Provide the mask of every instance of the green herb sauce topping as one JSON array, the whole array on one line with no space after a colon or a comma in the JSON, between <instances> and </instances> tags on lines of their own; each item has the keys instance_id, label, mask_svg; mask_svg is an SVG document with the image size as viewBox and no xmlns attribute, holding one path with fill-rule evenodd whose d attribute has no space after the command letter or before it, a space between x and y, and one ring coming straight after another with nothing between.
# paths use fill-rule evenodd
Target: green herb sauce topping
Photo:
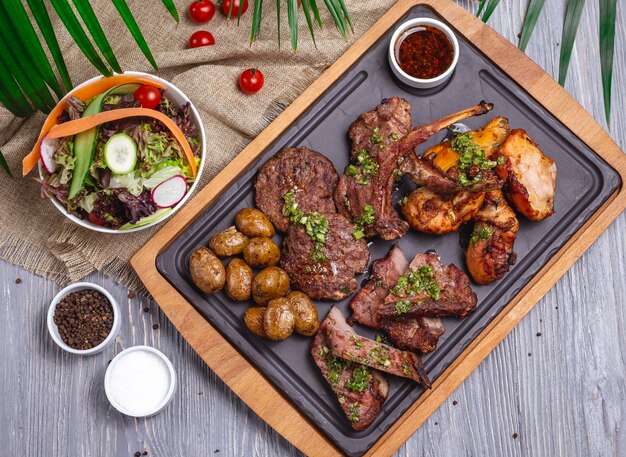
<instances>
[{"instance_id":1,"label":"green herb sauce topping","mask_svg":"<svg viewBox=\"0 0 626 457\"><path fill-rule=\"evenodd\" d=\"M434 300L440 300L440 288L434 277L434 268L430 265L426 265L419 268L417 271L409 269L405 275L400 277L395 285L391 290L392 294L399 297L404 297L425 292Z\"/></svg>"},{"instance_id":2,"label":"green herb sauce topping","mask_svg":"<svg viewBox=\"0 0 626 457\"><path fill-rule=\"evenodd\" d=\"M353 232L353 237L358 240L364 237L364 227L373 224L375 221L375 211L373 205L366 204L363 209L363 214L359 217L353 220L355 228Z\"/></svg>"},{"instance_id":3,"label":"green herb sauce topping","mask_svg":"<svg viewBox=\"0 0 626 457\"><path fill-rule=\"evenodd\" d=\"M324 246L329 229L329 224L327 218L320 213L316 212L306 214L299 208L295 198L295 192L292 190L283 195L283 199L285 203L283 207L283 214L289 217L291 223L303 225L307 233L315 243L315 247L311 253L311 259L315 262L323 262L327 260L324 250Z\"/></svg>"},{"instance_id":4,"label":"green herb sauce topping","mask_svg":"<svg viewBox=\"0 0 626 457\"><path fill-rule=\"evenodd\" d=\"M346 169L346 174L349 176L354 177L359 185L368 185L371 181L371 177L377 175L379 164L373 160L366 150L359 150L357 153L357 163L349 165Z\"/></svg>"},{"instance_id":5,"label":"green herb sauce topping","mask_svg":"<svg viewBox=\"0 0 626 457\"><path fill-rule=\"evenodd\" d=\"M372 378L371 374L367 368L359 366L354 369L350 378L345 384L345 387L355 392L362 392L367 389Z\"/></svg>"},{"instance_id":6,"label":"green herb sauce topping","mask_svg":"<svg viewBox=\"0 0 626 457\"><path fill-rule=\"evenodd\" d=\"M492 233L491 229L487 227L486 227L479 228L475 228L471 236L469 241L471 245L475 245L479 240L484 240L489 239Z\"/></svg>"},{"instance_id":7,"label":"green herb sauce topping","mask_svg":"<svg viewBox=\"0 0 626 457\"><path fill-rule=\"evenodd\" d=\"M482 170L492 170L498 163L495 161L486 159L485 152L474 143L470 134L466 133L455 137L451 141L451 146L459 155L459 183L463 186L469 186L477 183L483 180ZM467 175L472 166L478 166L480 170L472 179Z\"/></svg>"}]
</instances>

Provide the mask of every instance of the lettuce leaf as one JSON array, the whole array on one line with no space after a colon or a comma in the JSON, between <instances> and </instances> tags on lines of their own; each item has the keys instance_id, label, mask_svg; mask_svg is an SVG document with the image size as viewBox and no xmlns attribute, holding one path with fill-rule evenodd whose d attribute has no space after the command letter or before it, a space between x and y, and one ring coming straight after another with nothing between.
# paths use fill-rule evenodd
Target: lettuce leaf
<instances>
[{"instance_id":1,"label":"lettuce leaf","mask_svg":"<svg viewBox=\"0 0 626 457\"><path fill-rule=\"evenodd\" d=\"M112 189L118 189L122 188L127 190L131 194L136 197L140 195L143 191L143 178L136 176L134 172L129 173L121 175L112 175L108 187Z\"/></svg>"}]
</instances>

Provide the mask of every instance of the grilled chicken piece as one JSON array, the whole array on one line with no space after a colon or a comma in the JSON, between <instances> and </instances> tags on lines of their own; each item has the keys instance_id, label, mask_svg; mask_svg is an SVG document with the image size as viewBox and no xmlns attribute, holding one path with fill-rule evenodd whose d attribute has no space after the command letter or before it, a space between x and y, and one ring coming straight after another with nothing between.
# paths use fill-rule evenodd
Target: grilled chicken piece
<instances>
[{"instance_id":1,"label":"grilled chicken piece","mask_svg":"<svg viewBox=\"0 0 626 457\"><path fill-rule=\"evenodd\" d=\"M438 318L431 318L419 317L421 318L398 320L388 320L384 321L383 326L389 337L398 348L425 353L431 352L436 349L439 338L445 331L442 320Z\"/></svg>"},{"instance_id":2,"label":"grilled chicken piece","mask_svg":"<svg viewBox=\"0 0 626 457\"><path fill-rule=\"evenodd\" d=\"M385 258L376 260L373 264L371 277L361 290L357 292L350 304L353 313L348 321L351 325L354 321L377 330L384 329L395 344L402 349L418 351L425 353L435 349L439 338L443 333L444 329L441 320L437 318L430 319L425 318L391 321L381 321L378 316L377 310L389 293L390 289L395 286L398 280L407 270L409 263L399 247L394 245Z\"/></svg>"},{"instance_id":3,"label":"grilled chicken piece","mask_svg":"<svg viewBox=\"0 0 626 457\"><path fill-rule=\"evenodd\" d=\"M412 229L420 232L437 235L443 235L457 231L462 224L472 219L482 205L484 198L484 192L471 192L463 191L452 195L438 194L425 187L420 187L411 193L407 198L406 202L401 205L401 211Z\"/></svg>"},{"instance_id":4,"label":"grilled chicken piece","mask_svg":"<svg viewBox=\"0 0 626 457\"><path fill-rule=\"evenodd\" d=\"M382 405L388 396L388 382L379 372L363 365L350 362L334 356L331 352L325 336L324 324L313 340L311 347L311 353L324 378L337 396L340 405L353 428L358 431L363 430L370 426L376 418Z\"/></svg>"},{"instance_id":5,"label":"grilled chicken piece","mask_svg":"<svg viewBox=\"0 0 626 457\"><path fill-rule=\"evenodd\" d=\"M324 261L315 261L310 257L316 248L316 242L308 235L304 226L300 224L290 226L284 240L281 256L281 265L291 279L293 285L313 299L338 301L350 295L357 287L357 282L354 276L367 270L370 255L365 239L356 240L353 235L355 228L349 220L338 214L329 214L325 216L328 223L328 230L323 248Z\"/></svg>"},{"instance_id":6,"label":"grilled chicken piece","mask_svg":"<svg viewBox=\"0 0 626 457\"><path fill-rule=\"evenodd\" d=\"M385 344L358 335L347 322L344 315L337 307L333 305L321 327L332 354L343 359L365 365L394 375L411 379L430 389L431 384L423 367L420 357L414 353L400 350Z\"/></svg>"},{"instance_id":7,"label":"grilled chicken piece","mask_svg":"<svg viewBox=\"0 0 626 457\"><path fill-rule=\"evenodd\" d=\"M384 138L380 135L380 129L369 138L369 153L363 148L357 150L357 161L347 168L335 191L335 200L337 207L355 221L363 222L365 237L371 237L377 235L386 240L398 239L408 231L408 224L398 216L393 206L392 195L396 181L402 174L400 167L406 161L405 157L414 155L414 149L440 130L471 116L483 114L492 109L493 105L483 102L478 105L450 115L426 125L417 127L403 137L391 136ZM434 166L423 161L410 161L414 164L411 175L430 180L438 180L454 188L454 183ZM379 152L375 155L372 151L377 145ZM368 218L368 210L374 214ZM390 101L383 101L384 105Z\"/></svg>"},{"instance_id":8,"label":"grilled chicken piece","mask_svg":"<svg viewBox=\"0 0 626 457\"><path fill-rule=\"evenodd\" d=\"M349 323L357 322L368 327L376 329L380 329L381 327L376 310L379 305L383 303L391 288L395 285L399 277L407 270L409 263L401 249L395 244L385 258L379 259L373 262L371 275L369 280L355 295L350 304L352 310L352 314L349 319Z\"/></svg>"},{"instance_id":9,"label":"grilled chicken piece","mask_svg":"<svg viewBox=\"0 0 626 457\"><path fill-rule=\"evenodd\" d=\"M506 139L510 132L509 122L507 118L499 116L490 121L478 130L465 132L461 135L467 135L472 142L481 150L485 152L485 158L489 159ZM423 154L424 158L430 160L443 171L452 174L459 164L459 152L453 148L451 140L447 140L432 147Z\"/></svg>"},{"instance_id":10,"label":"grilled chicken piece","mask_svg":"<svg viewBox=\"0 0 626 457\"><path fill-rule=\"evenodd\" d=\"M502 278L516 260L516 255L513 251L513 247L519 227L518 221L514 212L504 199L501 191L493 191L486 194L484 205L475 218L476 223L466 252L466 262L470 275L477 284L486 284Z\"/></svg>"},{"instance_id":11,"label":"grilled chicken piece","mask_svg":"<svg viewBox=\"0 0 626 457\"><path fill-rule=\"evenodd\" d=\"M499 152L507 158L510 169L505 189L505 193L515 208L523 215L534 221L543 220L554 213L554 198L556 190L557 167L553 160L543 154L536 143L530 138L524 130L517 129L512 131L508 138L503 144Z\"/></svg>"},{"instance_id":12,"label":"grilled chicken piece","mask_svg":"<svg viewBox=\"0 0 626 457\"><path fill-rule=\"evenodd\" d=\"M419 183L426 187L420 187L409 195L406 202L401 207L402 213L412 229L429 234L441 235L457 231L462 224L470 220L479 210L483 202L484 194L481 190L501 187L503 182L496 172L490 171L483 171L483 180L470 186L465 190L452 194L448 193L447 189L427 183ZM470 131L463 134L484 153L485 158L489 159L508 135L510 130L508 120L503 117L496 117L481 128L475 131ZM457 183L459 176L459 152L453 147L455 143L451 140L447 140L431 148L424 153L422 160L430 161L449 176Z\"/></svg>"},{"instance_id":13,"label":"grilled chicken piece","mask_svg":"<svg viewBox=\"0 0 626 457\"><path fill-rule=\"evenodd\" d=\"M477 302L477 296L471 289L469 279L459 268L452 264L442 265L440 260L435 254L417 254L411 263L407 272L403 278L399 279L397 284L385 300L385 304L378 308L379 319L403 319L421 317L454 317L463 318L475 310ZM412 282L419 285L416 287L410 287Z\"/></svg>"},{"instance_id":14,"label":"grilled chicken piece","mask_svg":"<svg viewBox=\"0 0 626 457\"><path fill-rule=\"evenodd\" d=\"M259 170L255 184L255 201L258 208L265 213L277 229L282 232L286 232L289 226L289 219L283 210L285 203L283 199L284 195L292 190L299 196L304 194L307 198L298 198L299 207L304 213L318 212L322 214L335 214L336 210L333 199L333 191L337 184L339 177L332 162L322 154L304 147L297 148L286 148L268 160Z\"/></svg>"}]
</instances>

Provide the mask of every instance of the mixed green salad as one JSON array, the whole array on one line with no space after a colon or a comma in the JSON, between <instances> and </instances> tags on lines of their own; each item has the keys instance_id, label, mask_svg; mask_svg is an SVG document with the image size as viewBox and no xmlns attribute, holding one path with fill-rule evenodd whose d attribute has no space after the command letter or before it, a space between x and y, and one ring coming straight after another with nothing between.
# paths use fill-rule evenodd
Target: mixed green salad
<instances>
[{"instance_id":1,"label":"mixed green salad","mask_svg":"<svg viewBox=\"0 0 626 457\"><path fill-rule=\"evenodd\" d=\"M112 228L129 229L150 223L164 216L184 197L195 178L194 173L200 163L201 141L197 127L190 117L190 102L178 108L159 88L139 84L125 84L85 101L71 96L67 101L67 108L57 120L59 124L106 111L124 108L147 108L156 110L170 118L180 130L188 142L195 160L193 170L181 146L170 130L158 120L151 117L129 117L108 122L76 135L54 139L44 139L41 148L41 159L44 171L41 183L42 195L56 199L64 205L70 214L98 225Z\"/></svg>"}]
</instances>

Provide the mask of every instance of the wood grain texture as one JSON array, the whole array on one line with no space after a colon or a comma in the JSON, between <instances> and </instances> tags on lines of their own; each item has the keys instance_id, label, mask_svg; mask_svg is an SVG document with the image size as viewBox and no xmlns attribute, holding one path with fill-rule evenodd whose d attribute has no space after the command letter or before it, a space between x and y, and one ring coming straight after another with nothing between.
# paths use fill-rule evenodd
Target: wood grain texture
<instances>
[{"instance_id":1,"label":"wood grain texture","mask_svg":"<svg viewBox=\"0 0 626 457\"><path fill-rule=\"evenodd\" d=\"M59 287L11 266L1 264L3 278L0 341L4 362L0 374L1 410L0 419L0 455L131 455L145 446L154 455L296 456L301 454L256 417L200 360L168 322L155 304L125 298L125 290L96 275L94 280L110 289L128 313L116 349L88 359L77 359L59 352L46 335L44 317L47 304ZM622 215L484 362L397 452L399 456L496 455L625 455L626 449L624 396L626 392L626 312L623 305L626 298L626 217ZM107 404L101 384L107 361L122 348L145 342L161 349L173 360L179 374L180 387L174 402L163 414L145 421L120 417ZM599 120L603 119L597 60L597 2L587 2L566 88ZM557 72L560 31L564 0L549 2L526 51L552 76ZM619 26L614 95L613 136L620 146L626 144L624 112L626 63L624 28ZM512 41L519 30L526 2L503 2L489 22ZM626 13L620 9L618 23L625 23ZM25 281L18 285L13 282L18 275ZM151 329L154 322L162 324L158 330ZM148 303L149 313L141 310Z\"/></svg>"}]
</instances>

